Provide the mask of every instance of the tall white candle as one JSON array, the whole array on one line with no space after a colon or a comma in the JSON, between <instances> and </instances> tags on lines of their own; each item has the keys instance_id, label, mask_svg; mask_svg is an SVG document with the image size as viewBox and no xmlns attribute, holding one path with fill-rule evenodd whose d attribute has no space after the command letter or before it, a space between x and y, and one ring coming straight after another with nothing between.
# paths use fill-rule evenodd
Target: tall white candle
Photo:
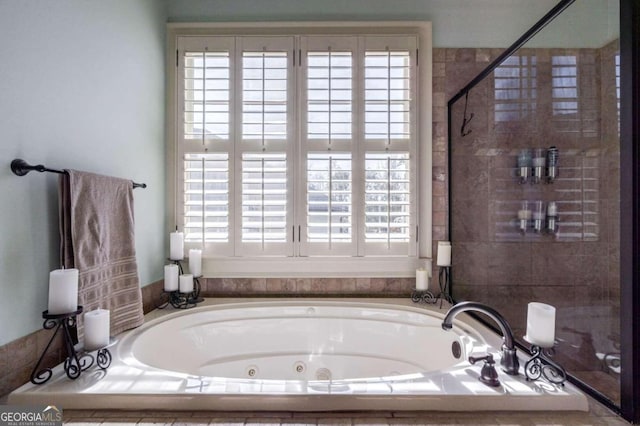
<instances>
[{"instance_id":1,"label":"tall white candle","mask_svg":"<svg viewBox=\"0 0 640 426\"><path fill-rule=\"evenodd\" d=\"M555 338L555 321L556 311L555 307L547 304L536 302L531 302L528 304L527 323L527 329L525 339L530 343L545 348L553 347Z\"/></svg>"},{"instance_id":2,"label":"tall white candle","mask_svg":"<svg viewBox=\"0 0 640 426\"><path fill-rule=\"evenodd\" d=\"M429 284L429 273L428 269L420 268L416 270L416 290L423 291L424 291L428 290Z\"/></svg>"},{"instance_id":3,"label":"tall white candle","mask_svg":"<svg viewBox=\"0 0 640 426\"><path fill-rule=\"evenodd\" d=\"M78 281L79 271L76 269L58 269L50 272L49 285L48 314L62 314L76 311L78 307Z\"/></svg>"},{"instance_id":4,"label":"tall white candle","mask_svg":"<svg viewBox=\"0 0 640 426\"><path fill-rule=\"evenodd\" d=\"M437 266L451 266L451 243L448 241L438 241L437 260Z\"/></svg>"},{"instance_id":5,"label":"tall white candle","mask_svg":"<svg viewBox=\"0 0 640 426\"><path fill-rule=\"evenodd\" d=\"M202 274L202 251L199 249L189 249L189 269L191 273L194 277L200 277Z\"/></svg>"},{"instance_id":6,"label":"tall white candle","mask_svg":"<svg viewBox=\"0 0 640 426\"><path fill-rule=\"evenodd\" d=\"M179 286L179 269L178 265L174 264L164 265L164 290L168 292L174 291L178 290Z\"/></svg>"},{"instance_id":7,"label":"tall white candle","mask_svg":"<svg viewBox=\"0 0 640 426\"><path fill-rule=\"evenodd\" d=\"M181 293L189 293L193 292L194 289L193 276L192 274L184 274L179 276L179 288Z\"/></svg>"},{"instance_id":8,"label":"tall white candle","mask_svg":"<svg viewBox=\"0 0 640 426\"><path fill-rule=\"evenodd\" d=\"M170 233L170 260L182 260L184 257L184 236L182 232L175 231L175 232Z\"/></svg>"},{"instance_id":9,"label":"tall white candle","mask_svg":"<svg viewBox=\"0 0 640 426\"><path fill-rule=\"evenodd\" d=\"M84 334L85 350L89 351L103 348L109 344L110 326L110 311L103 309L97 309L84 313Z\"/></svg>"}]
</instances>

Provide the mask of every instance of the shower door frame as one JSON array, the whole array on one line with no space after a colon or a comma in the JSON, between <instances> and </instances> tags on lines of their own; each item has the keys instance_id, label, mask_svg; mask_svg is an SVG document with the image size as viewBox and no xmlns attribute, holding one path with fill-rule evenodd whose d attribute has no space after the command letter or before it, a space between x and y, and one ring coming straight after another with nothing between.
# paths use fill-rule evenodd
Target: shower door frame
<instances>
[{"instance_id":1,"label":"shower door frame","mask_svg":"<svg viewBox=\"0 0 640 426\"><path fill-rule=\"evenodd\" d=\"M620 143L621 147L620 180L621 201L620 212L620 240L621 330L621 414L625 419L634 423L640 423L640 385L640 282L640 185L640 3L636 0L620 0L620 53L621 71L620 122Z\"/></svg>"},{"instance_id":2,"label":"shower door frame","mask_svg":"<svg viewBox=\"0 0 640 426\"><path fill-rule=\"evenodd\" d=\"M619 406L604 394L577 378L570 377L569 380L598 401L619 414L628 421L640 424L640 404L633 403L640 400L640 285L639 281L640 275L640 3L636 0L620 0L620 75L621 81L620 102L620 304L621 371L620 382L621 401ZM452 127L451 112L453 104L464 96L485 78L509 56L522 46L552 20L572 4L575 0L562 0L454 96L448 102L448 151L452 153ZM448 200L451 207L452 194L451 179L452 156L448 154ZM448 214L448 233L451 240L452 215ZM527 352L527 348L520 346Z\"/></svg>"}]
</instances>

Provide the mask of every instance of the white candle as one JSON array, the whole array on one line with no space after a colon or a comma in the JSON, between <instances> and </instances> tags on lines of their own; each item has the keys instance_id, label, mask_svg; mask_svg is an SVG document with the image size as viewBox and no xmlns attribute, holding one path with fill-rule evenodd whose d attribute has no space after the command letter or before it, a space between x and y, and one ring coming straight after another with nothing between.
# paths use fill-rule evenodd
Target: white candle
<instances>
[{"instance_id":1,"label":"white candle","mask_svg":"<svg viewBox=\"0 0 640 426\"><path fill-rule=\"evenodd\" d=\"M438 241L437 260L437 266L451 266L451 243L448 241Z\"/></svg>"},{"instance_id":2,"label":"white candle","mask_svg":"<svg viewBox=\"0 0 640 426\"><path fill-rule=\"evenodd\" d=\"M103 348L109 344L110 328L110 311L103 309L97 309L84 313L84 336L85 350L89 351Z\"/></svg>"},{"instance_id":3,"label":"white candle","mask_svg":"<svg viewBox=\"0 0 640 426\"><path fill-rule=\"evenodd\" d=\"M175 232L170 233L170 260L182 260L184 257L184 236L182 232L175 231Z\"/></svg>"},{"instance_id":4,"label":"white candle","mask_svg":"<svg viewBox=\"0 0 640 426\"><path fill-rule=\"evenodd\" d=\"M164 291L170 292L178 290L179 286L179 269L178 265L174 264L164 265Z\"/></svg>"},{"instance_id":5,"label":"white candle","mask_svg":"<svg viewBox=\"0 0 640 426\"><path fill-rule=\"evenodd\" d=\"M78 309L78 281L79 271L76 269L58 269L50 272L49 285L48 314L61 314L73 312Z\"/></svg>"},{"instance_id":6,"label":"white candle","mask_svg":"<svg viewBox=\"0 0 640 426\"><path fill-rule=\"evenodd\" d=\"M420 268L416 270L416 290L423 291L424 291L428 290L429 284L429 271L423 268Z\"/></svg>"},{"instance_id":7,"label":"white candle","mask_svg":"<svg viewBox=\"0 0 640 426\"><path fill-rule=\"evenodd\" d=\"M189 249L189 269L191 273L194 277L200 277L202 274L202 251L199 249Z\"/></svg>"},{"instance_id":8,"label":"white candle","mask_svg":"<svg viewBox=\"0 0 640 426\"><path fill-rule=\"evenodd\" d=\"M189 293L193 292L194 289L193 276L192 274L184 274L179 276L179 288L181 293Z\"/></svg>"},{"instance_id":9,"label":"white candle","mask_svg":"<svg viewBox=\"0 0 640 426\"><path fill-rule=\"evenodd\" d=\"M530 343L545 348L553 347L555 338L555 321L556 309L552 306L547 304L536 302L531 302L528 304L527 323L527 329L525 339Z\"/></svg>"}]
</instances>

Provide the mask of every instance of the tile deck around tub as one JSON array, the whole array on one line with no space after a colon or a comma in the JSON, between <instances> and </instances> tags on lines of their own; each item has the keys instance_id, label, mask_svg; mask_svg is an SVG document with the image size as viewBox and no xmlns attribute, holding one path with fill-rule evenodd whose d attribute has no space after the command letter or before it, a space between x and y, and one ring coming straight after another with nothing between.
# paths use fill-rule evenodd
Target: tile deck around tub
<instances>
[{"instance_id":1,"label":"tile deck around tub","mask_svg":"<svg viewBox=\"0 0 640 426\"><path fill-rule=\"evenodd\" d=\"M398 413L415 410L444 411L466 411L533 410L547 413L551 410L587 410L587 398L570 384L560 387L543 382L527 382L522 376L514 377L500 373L501 388L490 388L480 383L477 378L480 367L463 363L450 371L430 373L417 378L394 380L386 384L378 380L347 382L335 381L338 386L330 387L325 383L275 383L279 381L252 381L191 376L186 374L151 369L146 371L115 359L106 373L94 367L86 371L76 380L68 380L59 365L48 383L38 386L28 383L10 395L8 403L55 404L67 410L89 408L95 410L114 408L125 410L145 410L138 422L159 410L178 410L175 419L182 416L183 410L249 411L273 411L277 413L303 412L311 409L326 412L361 410L376 410L373 415L378 418L377 412ZM148 315L147 320L176 311L170 308L163 311L154 311ZM272 390L266 395L257 395L268 387ZM376 299L374 303L382 303L383 299ZM400 301L413 307L410 301ZM205 304L220 302L208 300ZM128 380L133 375L137 380Z\"/></svg>"}]
</instances>

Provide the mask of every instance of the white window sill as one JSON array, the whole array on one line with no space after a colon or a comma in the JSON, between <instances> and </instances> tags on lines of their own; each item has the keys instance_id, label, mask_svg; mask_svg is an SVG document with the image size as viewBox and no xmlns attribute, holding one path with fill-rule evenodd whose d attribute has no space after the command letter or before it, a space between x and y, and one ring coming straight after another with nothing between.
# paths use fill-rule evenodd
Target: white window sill
<instances>
[{"instance_id":1,"label":"white window sill","mask_svg":"<svg viewBox=\"0 0 640 426\"><path fill-rule=\"evenodd\" d=\"M414 257L351 257L347 258L327 257L240 257L236 258L209 258L203 259L203 276L209 278L287 278L322 277L414 277L417 268L427 268L430 259L421 259Z\"/></svg>"}]
</instances>

